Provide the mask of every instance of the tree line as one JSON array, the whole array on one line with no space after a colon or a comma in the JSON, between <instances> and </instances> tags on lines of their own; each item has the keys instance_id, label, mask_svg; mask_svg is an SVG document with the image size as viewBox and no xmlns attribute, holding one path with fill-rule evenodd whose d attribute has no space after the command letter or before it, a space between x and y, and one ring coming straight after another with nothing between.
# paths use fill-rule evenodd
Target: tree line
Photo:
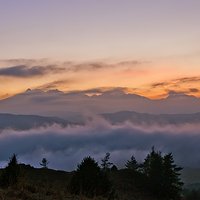
<instances>
[{"instance_id":1,"label":"tree line","mask_svg":"<svg viewBox=\"0 0 200 200\"><path fill-rule=\"evenodd\" d=\"M149 195L158 199L169 200L177 200L181 199L182 192L182 188L183 184L180 178L180 173L182 168L176 165L173 157L172 153L166 154L163 155L160 151L156 151L154 147L153 147L142 163L138 163L134 155L126 162L124 169L118 170L116 166L110 161L110 153L106 153L105 157L101 161L100 166L96 160L90 156L83 158L80 164L77 165L77 169L72 172L72 177L69 186L71 194L79 195L84 196L91 198L98 196L102 196L107 198L111 200L115 198L115 189L111 180L112 173L119 172L123 170L129 173L129 178L133 180L134 186L135 187ZM17 184L20 182L21 174L20 166L17 159L17 156L14 154L10 159L7 166L3 170L0 176L0 185L3 189ZM49 163L47 159L43 158L40 164L43 168L47 168Z\"/></svg>"}]
</instances>

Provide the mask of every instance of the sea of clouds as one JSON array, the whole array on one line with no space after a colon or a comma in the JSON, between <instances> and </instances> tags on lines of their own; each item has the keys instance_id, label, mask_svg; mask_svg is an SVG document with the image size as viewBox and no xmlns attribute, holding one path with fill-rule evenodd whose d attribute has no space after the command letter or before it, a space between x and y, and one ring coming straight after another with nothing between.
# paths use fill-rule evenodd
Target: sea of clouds
<instances>
[{"instance_id":1,"label":"sea of clouds","mask_svg":"<svg viewBox=\"0 0 200 200\"><path fill-rule=\"evenodd\" d=\"M35 167L40 167L39 163L42 159L44 157L48 159L50 168L66 170L70 171L76 168L77 164L86 156L92 156L100 163L106 152L111 152L111 161L120 168L124 166L125 162L134 154L138 161L142 162L145 157L150 150L152 146L164 153L172 152L174 156L176 163L184 167L196 167L200 166L200 158L199 154L200 150L200 132L199 134L200 124L192 124L170 125L162 126L158 125L144 126L136 126L129 122L125 122L118 125L113 125L101 118L96 118L83 125L72 125L64 128L55 124L55 125L43 128L39 128L23 131L18 131L10 129L2 130L0 134L0 163L1 167L5 166L10 156L14 153L16 153L20 162L33 165Z\"/></svg>"}]
</instances>

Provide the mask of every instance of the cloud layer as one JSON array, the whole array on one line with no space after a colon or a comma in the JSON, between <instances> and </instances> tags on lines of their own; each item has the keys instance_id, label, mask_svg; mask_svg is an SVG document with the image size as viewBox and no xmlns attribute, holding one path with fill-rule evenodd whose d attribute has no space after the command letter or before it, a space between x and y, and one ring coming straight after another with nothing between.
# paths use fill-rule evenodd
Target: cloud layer
<instances>
[{"instance_id":1,"label":"cloud layer","mask_svg":"<svg viewBox=\"0 0 200 200\"><path fill-rule=\"evenodd\" d=\"M46 75L50 73L60 73L65 70L65 69L61 67L51 66L35 66L29 67L25 65L17 65L19 66L15 66L4 68L0 68L0 76L16 77L21 78L25 78L29 77L38 76Z\"/></svg>"},{"instance_id":2,"label":"cloud layer","mask_svg":"<svg viewBox=\"0 0 200 200\"><path fill-rule=\"evenodd\" d=\"M167 93L172 91L181 92L179 93L184 93L192 95L198 95L200 91L199 85L200 81L200 76L194 76L190 77L184 77L176 79L169 80L160 82L157 82L150 85L149 87L152 91L156 90L160 90Z\"/></svg>"},{"instance_id":3,"label":"cloud layer","mask_svg":"<svg viewBox=\"0 0 200 200\"><path fill-rule=\"evenodd\" d=\"M47 59L9 59L7 60L0 60L0 79L4 84L2 87L0 84L0 97L3 97L18 93L28 88L45 90L58 89L62 91L87 90L94 88L104 88L108 87L117 88L126 88L127 92L136 94L152 98L162 98L167 96L170 91L179 92L200 97L200 88L199 86L200 78L198 73L189 74L186 69L181 73L177 71L176 75L171 68L157 67L157 63L147 61L138 59L113 61L105 60L83 61L76 62L74 61L54 61ZM178 74L182 74L184 74L179 78ZM167 74L163 73L164 70Z\"/></svg>"},{"instance_id":4,"label":"cloud layer","mask_svg":"<svg viewBox=\"0 0 200 200\"><path fill-rule=\"evenodd\" d=\"M4 130L0 135L0 142L1 162L4 163L12 153L17 153L21 162L29 163L35 166L39 166L39 161L45 156L50 162L50 167L60 169L70 170L74 169L84 156L90 155L94 157L99 161L107 151L111 153L112 161L120 167L122 167L127 159L133 154L141 161L154 144L157 149L158 149L164 152L173 152L177 163L183 166L199 166L200 162L199 152L200 148L199 144L200 138L199 130L200 125L193 125L169 126L162 127L158 125L149 127L136 126L130 123L125 123L121 125L111 125L106 121L99 118L83 126L70 126L66 128L62 128L56 125L50 127L17 132L12 130Z\"/></svg>"}]
</instances>

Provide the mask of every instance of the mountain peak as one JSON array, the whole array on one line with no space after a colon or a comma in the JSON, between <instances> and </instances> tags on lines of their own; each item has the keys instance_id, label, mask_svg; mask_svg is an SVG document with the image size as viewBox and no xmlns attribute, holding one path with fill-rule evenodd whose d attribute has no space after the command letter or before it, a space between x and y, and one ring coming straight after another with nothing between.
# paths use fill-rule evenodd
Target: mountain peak
<instances>
[{"instance_id":1,"label":"mountain peak","mask_svg":"<svg viewBox=\"0 0 200 200\"><path fill-rule=\"evenodd\" d=\"M32 91L29 87L25 92L26 93L28 93Z\"/></svg>"},{"instance_id":2,"label":"mountain peak","mask_svg":"<svg viewBox=\"0 0 200 200\"><path fill-rule=\"evenodd\" d=\"M23 94L21 95L28 94L28 95L31 94L37 94L45 92L39 89L31 89L29 88L24 92L16 95L20 95Z\"/></svg>"},{"instance_id":3,"label":"mountain peak","mask_svg":"<svg viewBox=\"0 0 200 200\"><path fill-rule=\"evenodd\" d=\"M47 93L54 94L60 94L65 93L57 89L52 89L54 90L48 90Z\"/></svg>"}]
</instances>

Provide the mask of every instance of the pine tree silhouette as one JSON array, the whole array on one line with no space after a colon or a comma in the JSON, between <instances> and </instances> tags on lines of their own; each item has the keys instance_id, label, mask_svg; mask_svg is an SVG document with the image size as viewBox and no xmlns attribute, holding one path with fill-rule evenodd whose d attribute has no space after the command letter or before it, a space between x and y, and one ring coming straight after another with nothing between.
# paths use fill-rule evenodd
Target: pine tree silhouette
<instances>
[{"instance_id":1,"label":"pine tree silhouette","mask_svg":"<svg viewBox=\"0 0 200 200\"><path fill-rule=\"evenodd\" d=\"M136 171L137 170L139 166L134 156L131 156L131 159L126 162L125 167L128 169Z\"/></svg>"},{"instance_id":2,"label":"pine tree silhouette","mask_svg":"<svg viewBox=\"0 0 200 200\"><path fill-rule=\"evenodd\" d=\"M2 187L6 187L15 185L19 182L20 172L20 167L18 163L16 154L13 154L9 160L7 167L4 169L1 177L1 181L0 182Z\"/></svg>"},{"instance_id":3,"label":"pine tree silhouette","mask_svg":"<svg viewBox=\"0 0 200 200\"><path fill-rule=\"evenodd\" d=\"M43 158L41 163L39 164L43 167L41 168L48 168L48 164L49 164L48 160L45 158Z\"/></svg>"},{"instance_id":4,"label":"pine tree silhouette","mask_svg":"<svg viewBox=\"0 0 200 200\"><path fill-rule=\"evenodd\" d=\"M109 171L110 169L113 164L114 163L112 163L108 160L110 160L110 153L108 153L110 152L106 153L105 157L101 160L103 162L101 164L103 171Z\"/></svg>"}]
</instances>

